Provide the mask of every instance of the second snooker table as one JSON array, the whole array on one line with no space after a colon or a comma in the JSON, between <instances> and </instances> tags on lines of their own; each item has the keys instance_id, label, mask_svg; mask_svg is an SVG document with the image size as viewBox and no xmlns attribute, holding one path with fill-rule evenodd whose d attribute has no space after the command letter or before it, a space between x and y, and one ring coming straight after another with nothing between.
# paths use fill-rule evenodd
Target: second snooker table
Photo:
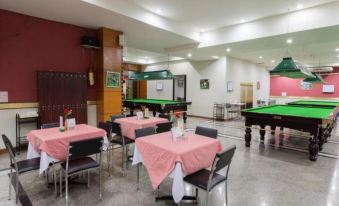
<instances>
[{"instance_id":1,"label":"second snooker table","mask_svg":"<svg viewBox=\"0 0 339 206\"><path fill-rule=\"evenodd\" d=\"M133 114L133 110L137 108L141 109L141 105L146 107L150 109L149 110L153 111L153 116L156 116L156 112L158 112L162 114L167 113L171 111L183 111L183 118L185 123L187 118L187 113L186 113L188 105L191 105L191 102L179 101L164 100L156 99L127 99L123 101L124 108L125 107L126 107L130 108L131 112L131 114Z\"/></svg>"},{"instance_id":2,"label":"second snooker table","mask_svg":"<svg viewBox=\"0 0 339 206\"><path fill-rule=\"evenodd\" d=\"M241 113L245 118L245 136L246 146L249 147L251 140L251 125L260 125L260 135L261 141L264 141L265 131L266 126L271 126L271 133L274 134L275 128L278 126L284 129L284 127L310 133L311 136L309 140L309 159L315 161L317 158L318 153L322 148L325 141L330 135L335 122L338 111L338 107L307 107L296 105L274 105L270 106L256 108L243 110Z\"/></svg>"},{"instance_id":3,"label":"second snooker table","mask_svg":"<svg viewBox=\"0 0 339 206\"><path fill-rule=\"evenodd\" d=\"M295 101L287 103L289 105L296 105L303 106L320 107L339 107L339 102L329 101L307 100L297 100L299 101Z\"/></svg>"}]
</instances>

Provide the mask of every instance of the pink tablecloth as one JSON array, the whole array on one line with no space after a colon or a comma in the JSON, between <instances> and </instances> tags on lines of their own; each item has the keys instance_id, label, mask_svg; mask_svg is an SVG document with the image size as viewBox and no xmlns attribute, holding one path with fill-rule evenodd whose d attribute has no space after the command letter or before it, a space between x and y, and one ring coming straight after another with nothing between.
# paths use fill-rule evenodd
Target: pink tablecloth
<instances>
[{"instance_id":1,"label":"pink tablecloth","mask_svg":"<svg viewBox=\"0 0 339 206\"><path fill-rule=\"evenodd\" d=\"M185 175L191 174L201 169L206 168L211 166L215 157L216 153L223 149L219 140L191 133L185 133L187 140L179 140L175 142L173 141L171 132L167 132L136 139L136 146L140 153L144 162L146 168L150 177L153 188L156 189L165 178L171 173L174 168L176 163L180 162Z\"/></svg>"},{"instance_id":2,"label":"pink tablecloth","mask_svg":"<svg viewBox=\"0 0 339 206\"><path fill-rule=\"evenodd\" d=\"M120 124L121 128L121 131L124 136L129 138L131 139L135 139L135 130L138 129L150 127L154 127L157 125L155 124L161 123L168 122L168 120L163 118L153 117L148 118L150 119L142 119L138 120L137 117L133 116L135 117L120 118L115 120L115 122Z\"/></svg>"},{"instance_id":3,"label":"pink tablecloth","mask_svg":"<svg viewBox=\"0 0 339 206\"><path fill-rule=\"evenodd\" d=\"M98 137L104 137L107 133L103 130L89 125L83 124L79 124L73 129L64 132L60 132L58 128L54 128L35 130L30 131L27 137L30 144L34 147L35 151L39 152L44 151L50 156L56 159L61 160L65 160L66 158L68 146L70 141L80 140L93 138Z\"/></svg>"}]
</instances>

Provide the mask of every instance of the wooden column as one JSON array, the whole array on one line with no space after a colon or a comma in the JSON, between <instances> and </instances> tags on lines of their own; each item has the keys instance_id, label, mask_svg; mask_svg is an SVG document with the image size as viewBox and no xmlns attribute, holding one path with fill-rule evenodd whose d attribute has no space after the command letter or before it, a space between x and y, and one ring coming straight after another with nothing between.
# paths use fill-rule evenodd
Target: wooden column
<instances>
[{"instance_id":1,"label":"wooden column","mask_svg":"<svg viewBox=\"0 0 339 206\"><path fill-rule=\"evenodd\" d=\"M106 28L101 28L99 31L99 37L102 47L100 50L98 59L97 80L97 103L98 101L97 110L97 122L110 120L110 116L113 114L121 114L122 110L122 78L120 81L120 87L116 88L112 88L106 87L106 77L107 71L117 72L121 74L121 79L122 77L122 48L119 44L119 35L123 34L122 32L113 30Z\"/></svg>"}]
</instances>

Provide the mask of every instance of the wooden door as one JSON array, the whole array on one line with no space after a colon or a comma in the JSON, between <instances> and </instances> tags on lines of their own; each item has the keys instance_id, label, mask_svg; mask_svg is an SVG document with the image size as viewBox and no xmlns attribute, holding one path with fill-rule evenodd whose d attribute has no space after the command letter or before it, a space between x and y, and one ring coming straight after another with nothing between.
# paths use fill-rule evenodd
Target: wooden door
<instances>
[{"instance_id":1,"label":"wooden door","mask_svg":"<svg viewBox=\"0 0 339 206\"><path fill-rule=\"evenodd\" d=\"M240 101L243 103L245 103L245 108L252 108L253 106L253 84L251 83L241 83L240 85L241 89L240 98L241 96Z\"/></svg>"}]
</instances>

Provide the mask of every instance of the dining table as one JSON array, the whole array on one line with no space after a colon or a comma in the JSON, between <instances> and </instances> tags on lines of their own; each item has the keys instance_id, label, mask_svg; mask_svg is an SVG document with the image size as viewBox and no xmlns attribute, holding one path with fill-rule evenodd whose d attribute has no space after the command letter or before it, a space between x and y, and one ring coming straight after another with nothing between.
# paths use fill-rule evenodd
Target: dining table
<instances>
[{"instance_id":1,"label":"dining table","mask_svg":"<svg viewBox=\"0 0 339 206\"><path fill-rule=\"evenodd\" d=\"M168 122L168 119L156 117L140 118L136 117L138 116L133 116L131 117L119 118L114 121L115 122L120 124L121 132L123 136L134 140L135 138L135 130L138 129L150 127L155 127L157 124L162 123Z\"/></svg>"},{"instance_id":2,"label":"dining table","mask_svg":"<svg viewBox=\"0 0 339 206\"><path fill-rule=\"evenodd\" d=\"M175 203L181 202L185 195L184 178L185 176L196 172L200 170L211 166L217 153L223 150L220 141L217 139L204 136L189 132L184 133L182 138L173 138L172 131L160 133L135 139L135 147L132 165L137 165L141 163L144 165L148 173L153 189L156 190L161 183L168 177L173 178L172 189L172 197Z\"/></svg>"},{"instance_id":3,"label":"dining table","mask_svg":"<svg viewBox=\"0 0 339 206\"><path fill-rule=\"evenodd\" d=\"M29 143L28 146L27 159L31 159L33 158L40 157L40 164L39 173L42 174L51 164L62 161L66 160L68 152L68 146L71 141L75 141L89 139L99 137L103 137L103 150L106 150L109 144L107 137L106 131L97 127L85 124L78 124L73 128L66 131L60 131L59 127L43 129L32 130L28 133L27 138Z\"/></svg>"}]
</instances>

